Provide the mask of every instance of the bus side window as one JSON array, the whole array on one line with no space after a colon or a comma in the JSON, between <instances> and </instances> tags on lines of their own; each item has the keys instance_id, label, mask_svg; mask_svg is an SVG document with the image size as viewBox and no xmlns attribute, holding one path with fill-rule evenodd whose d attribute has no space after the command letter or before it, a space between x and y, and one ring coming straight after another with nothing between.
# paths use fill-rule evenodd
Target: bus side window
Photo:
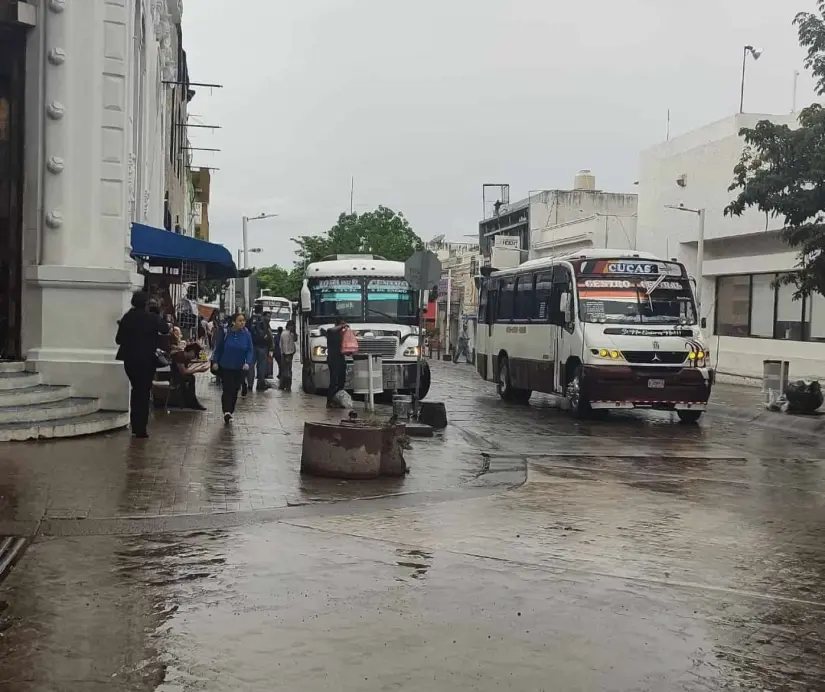
<instances>
[{"instance_id":1,"label":"bus side window","mask_svg":"<svg viewBox=\"0 0 825 692\"><path fill-rule=\"evenodd\" d=\"M497 321L502 322L507 322L511 321L514 315L515 301L515 277L506 277L501 280L501 286L499 294L497 317Z\"/></svg>"},{"instance_id":2,"label":"bus side window","mask_svg":"<svg viewBox=\"0 0 825 692\"><path fill-rule=\"evenodd\" d=\"M538 273L535 279L535 295L532 319L537 322L545 323L549 322L551 313L550 308L552 289L552 272Z\"/></svg>"},{"instance_id":3,"label":"bus side window","mask_svg":"<svg viewBox=\"0 0 825 692\"><path fill-rule=\"evenodd\" d=\"M532 317L533 313L534 295L534 276L530 274L519 276L517 283L515 303L515 319L523 321L529 321Z\"/></svg>"},{"instance_id":4,"label":"bus side window","mask_svg":"<svg viewBox=\"0 0 825 692\"><path fill-rule=\"evenodd\" d=\"M498 279L492 279L489 283L488 287L487 310L487 324L491 325L495 323L498 306L499 287L499 283Z\"/></svg>"}]
</instances>

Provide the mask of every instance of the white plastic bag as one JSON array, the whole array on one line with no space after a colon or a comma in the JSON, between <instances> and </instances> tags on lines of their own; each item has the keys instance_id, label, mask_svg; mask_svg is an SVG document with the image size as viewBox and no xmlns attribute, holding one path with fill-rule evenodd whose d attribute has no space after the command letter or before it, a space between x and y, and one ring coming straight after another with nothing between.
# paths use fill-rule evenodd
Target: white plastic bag
<instances>
[{"instance_id":1,"label":"white plastic bag","mask_svg":"<svg viewBox=\"0 0 825 692\"><path fill-rule=\"evenodd\" d=\"M353 409L353 404L352 397L345 390L341 390L333 396L333 401L339 406L344 409Z\"/></svg>"}]
</instances>

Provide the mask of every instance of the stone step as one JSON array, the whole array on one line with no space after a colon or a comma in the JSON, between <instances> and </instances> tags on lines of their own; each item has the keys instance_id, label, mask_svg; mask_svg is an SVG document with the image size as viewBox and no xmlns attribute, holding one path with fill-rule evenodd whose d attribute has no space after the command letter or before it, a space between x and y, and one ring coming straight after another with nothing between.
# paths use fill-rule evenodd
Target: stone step
<instances>
[{"instance_id":1,"label":"stone step","mask_svg":"<svg viewBox=\"0 0 825 692\"><path fill-rule=\"evenodd\" d=\"M41 383L41 377L39 373L33 372L0 372L0 390L14 390L37 386Z\"/></svg>"},{"instance_id":2,"label":"stone step","mask_svg":"<svg viewBox=\"0 0 825 692\"><path fill-rule=\"evenodd\" d=\"M0 361L0 373L15 372L21 372L25 371L26 367L26 363L23 361Z\"/></svg>"},{"instance_id":3,"label":"stone step","mask_svg":"<svg viewBox=\"0 0 825 692\"><path fill-rule=\"evenodd\" d=\"M16 406L0 408L0 425L7 423L37 423L45 421L56 421L83 416L95 413L100 409L99 400L94 398L68 398L60 401L44 404L36 404L25 406Z\"/></svg>"},{"instance_id":4,"label":"stone step","mask_svg":"<svg viewBox=\"0 0 825 692\"><path fill-rule=\"evenodd\" d=\"M94 413L60 420L50 420L33 423L12 423L0 424L0 442L19 441L41 439L64 438L94 434L124 428L129 424L129 416L127 412L104 411L100 410Z\"/></svg>"},{"instance_id":5,"label":"stone step","mask_svg":"<svg viewBox=\"0 0 825 692\"><path fill-rule=\"evenodd\" d=\"M25 406L37 404L46 404L61 401L72 397L72 387L64 386L37 385L20 389L0 390L0 408L18 406Z\"/></svg>"}]
</instances>

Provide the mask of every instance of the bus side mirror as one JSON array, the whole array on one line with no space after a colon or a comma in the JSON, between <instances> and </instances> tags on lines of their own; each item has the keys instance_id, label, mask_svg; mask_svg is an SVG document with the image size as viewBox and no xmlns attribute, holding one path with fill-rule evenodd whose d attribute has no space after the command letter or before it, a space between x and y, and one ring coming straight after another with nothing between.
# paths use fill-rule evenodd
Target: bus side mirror
<instances>
[{"instance_id":1,"label":"bus side mirror","mask_svg":"<svg viewBox=\"0 0 825 692\"><path fill-rule=\"evenodd\" d=\"M570 300L570 293L564 293L560 295L559 314L559 319L563 321L562 326L570 323L572 319Z\"/></svg>"},{"instance_id":2,"label":"bus side mirror","mask_svg":"<svg viewBox=\"0 0 825 692\"><path fill-rule=\"evenodd\" d=\"M305 279L301 288L300 297L301 312L307 313L311 311L311 296L310 291L308 287L308 283Z\"/></svg>"}]
</instances>

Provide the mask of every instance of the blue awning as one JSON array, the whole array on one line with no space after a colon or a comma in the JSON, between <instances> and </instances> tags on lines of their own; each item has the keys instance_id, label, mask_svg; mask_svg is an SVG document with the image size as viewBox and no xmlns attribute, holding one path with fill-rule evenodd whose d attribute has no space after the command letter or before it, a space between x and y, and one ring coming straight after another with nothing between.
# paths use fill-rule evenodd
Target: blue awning
<instances>
[{"instance_id":1,"label":"blue awning","mask_svg":"<svg viewBox=\"0 0 825 692\"><path fill-rule=\"evenodd\" d=\"M133 222L131 235L132 257L144 259L149 265L160 266L173 266L183 261L188 261L203 265L206 279L232 278L237 276L237 269L229 251L223 246L169 231Z\"/></svg>"}]
</instances>

